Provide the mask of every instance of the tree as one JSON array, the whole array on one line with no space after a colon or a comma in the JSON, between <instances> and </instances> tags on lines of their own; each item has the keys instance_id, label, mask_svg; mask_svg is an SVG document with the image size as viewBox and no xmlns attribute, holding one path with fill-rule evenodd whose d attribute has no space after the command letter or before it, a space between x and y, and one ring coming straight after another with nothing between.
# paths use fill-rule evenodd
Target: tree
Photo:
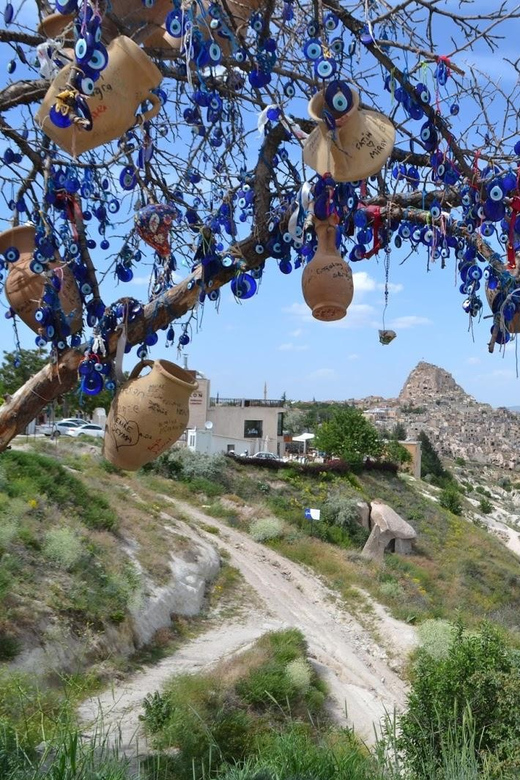
<instances>
[{"instance_id":1,"label":"tree","mask_svg":"<svg viewBox=\"0 0 520 780\"><path fill-rule=\"evenodd\" d=\"M13 393L46 365L48 361L48 356L40 350L33 350L21 349L15 352L4 352L2 364L0 366L0 396L4 397L12 395Z\"/></svg>"},{"instance_id":2,"label":"tree","mask_svg":"<svg viewBox=\"0 0 520 780\"><path fill-rule=\"evenodd\" d=\"M0 38L11 54L7 70L13 80L0 92L0 133L2 137L2 189L12 226L33 220L38 247L33 268L46 283L46 296L39 297L38 343L51 347L51 360L0 411L0 450L50 401L74 388L79 364L93 355L104 364L113 362L121 336L143 356L164 328L167 344L187 345L203 307L217 304L221 287L230 282L235 296L244 301L254 293L267 262L285 274L305 265L316 250L318 221L330 220L340 252L352 262L379 254L387 263L392 247L405 245L448 268L458 265L464 294L463 309L472 318L482 311L481 262L487 263L492 311L490 350L508 341L519 323L515 252L519 242L517 176L520 82L508 90L470 64L484 52L494 57L498 73L503 35L520 15L518 8L499 1L474 14L471 7L407 0L394 6L373 2L245 0L186 4L116 0L95 5L61 0L57 7L70 15L37 24L50 11L46 0L37 0L38 18L19 13L7 1ZM150 271L149 299L142 304L124 295L115 301L104 300L103 281L109 273L122 285L143 267ZM81 295L85 331L73 334L56 295L67 266ZM111 78L124 33L143 47L148 59L136 76L136 50L116 80ZM359 134L345 118L356 115L357 89L363 106L383 112L391 122L379 137L365 113ZM317 113L325 134L305 140L317 125L302 115L304 103L318 90L327 89L327 108ZM316 162L320 175L302 161L302 145L307 161L317 137L328 148L326 159L337 159L336 181ZM95 139L105 114L123 123L121 140ZM373 165L369 178L349 182L348 168L364 157ZM150 97L149 108L133 129L128 127L138 102ZM54 74L72 57L74 68L62 67L52 97L44 99ZM57 147L41 128L57 138L56 122L70 141ZM356 134L348 161L342 145L345 132ZM17 262L4 237L4 266ZM520 71L504 52L503 68ZM76 157L69 154L90 144L90 149ZM54 257L61 267L54 271L47 262Z\"/></svg>"},{"instance_id":3,"label":"tree","mask_svg":"<svg viewBox=\"0 0 520 780\"><path fill-rule=\"evenodd\" d=\"M395 440L395 441L406 440L407 436L407 432L405 427L403 423L397 422L394 426L391 432L391 438Z\"/></svg>"},{"instance_id":4,"label":"tree","mask_svg":"<svg viewBox=\"0 0 520 780\"><path fill-rule=\"evenodd\" d=\"M384 443L383 455L385 459L397 464L398 465L412 462L412 455L406 448L395 439L392 439Z\"/></svg>"},{"instance_id":5,"label":"tree","mask_svg":"<svg viewBox=\"0 0 520 780\"><path fill-rule=\"evenodd\" d=\"M447 473L443 466L441 461L433 446L432 442L424 431L421 431L418 438L421 443L421 477L429 475L438 479L443 479Z\"/></svg>"},{"instance_id":6,"label":"tree","mask_svg":"<svg viewBox=\"0 0 520 780\"><path fill-rule=\"evenodd\" d=\"M346 462L352 465L356 465L363 462L364 457L380 457L382 450L382 443L376 428L367 420L359 409L347 406L343 409L336 409L329 420L323 423L316 433L315 444L318 449L330 455L339 457Z\"/></svg>"}]
</instances>

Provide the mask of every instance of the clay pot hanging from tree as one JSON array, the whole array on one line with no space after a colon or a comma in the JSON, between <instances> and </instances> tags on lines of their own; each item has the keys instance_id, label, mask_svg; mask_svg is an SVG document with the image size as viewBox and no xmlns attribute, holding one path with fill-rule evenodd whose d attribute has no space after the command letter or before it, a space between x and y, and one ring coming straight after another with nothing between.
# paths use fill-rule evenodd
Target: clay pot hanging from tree
<instances>
[{"instance_id":1,"label":"clay pot hanging from tree","mask_svg":"<svg viewBox=\"0 0 520 780\"><path fill-rule=\"evenodd\" d=\"M66 94L74 77L73 65L67 65L61 70L52 83L36 116L36 120L44 132L59 146L72 155L77 155L117 139L133 126L149 120L156 116L161 107L161 100L152 90L158 87L162 80L162 74L145 52L127 36L119 36L112 41L107 49L108 63L92 88L92 94L82 100L84 116L81 123L87 127L91 124L91 129L81 128L71 115L71 122L68 126L58 127L49 116L51 111L62 105L61 95ZM152 108L136 117L136 111L144 100L152 102Z\"/></svg>"},{"instance_id":2,"label":"clay pot hanging from tree","mask_svg":"<svg viewBox=\"0 0 520 780\"><path fill-rule=\"evenodd\" d=\"M350 266L343 260L336 244L337 226L337 217L330 217L326 221L315 220L314 225L317 235L318 245L313 258L305 267L302 277L302 290L305 301L312 311L312 316L321 321L332 321L341 319L346 316L347 310L353 298L353 281Z\"/></svg>"},{"instance_id":3,"label":"clay pot hanging from tree","mask_svg":"<svg viewBox=\"0 0 520 780\"><path fill-rule=\"evenodd\" d=\"M42 303L48 276L44 273L36 273L30 268L35 250L35 227L30 225L12 228L0 234L0 252L9 261L11 256L19 255L18 259L9 262L9 269L5 285L5 292L8 302L17 316L36 333L40 332L43 322L37 319L38 312L45 308ZM56 260L48 263L45 268L57 275L59 290L57 294L62 311L73 334L82 329L82 303L73 273L66 264L61 263L56 254Z\"/></svg>"},{"instance_id":4,"label":"clay pot hanging from tree","mask_svg":"<svg viewBox=\"0 0 520 780\"><path fill-rule=\"evenodd\" d=\"M188 425L190 396L199 386L190 373L166 360L143 360L133 369L128 382L123 385L112 402L106 424L103 451L104 457L119 468L134 471L154 460L176 442ZM138 377L145 365L151 367L151 372L144 376Z\"/></svg>"},{"instance_id":5,"label":"clay pot hanging from tree","mask_svg":"<svg viewBox=\"0 0 520 780\"><path fill-rule=\"evenodd\" d=\"M318 122L318 127L314 129L304 143L304 162L322 175L329 174L337 182L350 182L360 180L379 172L392 152L395 140L395 128L391 121L381 113L359 108L359 94L343 81L337 80L329 83L328 87L315 94L310 101L308 110L311 117Z\"/></svg>"}]
</instances>

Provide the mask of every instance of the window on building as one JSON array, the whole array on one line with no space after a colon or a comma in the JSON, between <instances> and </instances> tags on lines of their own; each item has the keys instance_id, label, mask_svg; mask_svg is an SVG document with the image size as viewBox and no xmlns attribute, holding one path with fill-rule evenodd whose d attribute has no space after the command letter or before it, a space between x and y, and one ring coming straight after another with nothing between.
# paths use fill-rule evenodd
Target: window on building
<instances>
[{"instance_id":1,"label":"window on building","mask_svg":"<svg viewBox=\"0 0 520 780\"><path fill-rule=\"evenodd\" d=\"M193 448L195 448L196 444L196 432L189 432L188 437L188 447Z\"/></svg>"},{"instance_id":2,"label":"window on building","mask_svg":"<svg viewBox=\"0 0 520 780\"><path fill-rule=\"evenodd\" d=\"M263 422L260 420L246 420L244 423L244 438L262 438L263 434Z\"/></svg>"},{"instance_id":3,"label":"window on building","mask_svg":"<svg viewBox=\"0 0 520 780\"><path fill-rule=\"evenodd\" d=\"M235 445L233 444L228 444L227 447L227 453L235 452Z\"/></svg>"},{"instance_id":4,"label":"window on building","mask_svg":"<svg viewBox=\"0 0 520 780\"><path fill-rule=\"evenodd\" d=\"M277 427L277 436L283 436L284 414L285 413L281 412L279 414L278 412Z\"/></svg>"}]
</instances>

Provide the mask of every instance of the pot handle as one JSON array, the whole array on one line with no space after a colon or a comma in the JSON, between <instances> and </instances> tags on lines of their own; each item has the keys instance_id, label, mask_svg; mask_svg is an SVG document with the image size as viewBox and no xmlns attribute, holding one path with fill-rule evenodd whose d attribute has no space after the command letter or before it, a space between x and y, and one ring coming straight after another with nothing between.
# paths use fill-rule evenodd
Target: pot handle
<instances>
[{"instance_id":1,"label":"pot handle","mask_svg":"<svg viewBox=\"0 0 520 780\"><path fill-rule=\"evenodd\" d=\"M148 121L155 117L159 112L162 106L162 103L159 97L154 93L150 92L146 99L152 103L152 107L138 117L138 124L140 125L147 121Z\"/></svg>"},{"instance_id":2,"label":"pot handle","mask_svg":"<svg viewBox=\"0 0 520 780\"><path fill-rule=\"evenodd\" d=\"M140 373L145 366L148 366L153 369L154 361L150 360L142 360L136 365L132 371L129 376L129 380L133 380L133 379L137 378Z\"/></svg>"}]
</instances>

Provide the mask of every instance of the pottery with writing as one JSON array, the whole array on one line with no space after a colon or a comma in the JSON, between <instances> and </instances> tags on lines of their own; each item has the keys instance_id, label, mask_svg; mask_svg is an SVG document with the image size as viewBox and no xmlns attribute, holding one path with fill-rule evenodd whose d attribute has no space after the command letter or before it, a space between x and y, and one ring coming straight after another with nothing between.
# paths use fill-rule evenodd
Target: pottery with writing
<instances>
[{"instance_id":1,"label":"pottery with writing","mask_svg":"<svg viewBox=\"0 0 520 780\"><path fill-rule=\"evenodd\" d=\"M158 87L163 79L158 68L141 48L129 38L125 36L119 36L112 41L108 47L108 64L95 85L93 94L86 99L93 121L92 130L86 130L73 124L69 127L59 128L49 119L49 113L56 100L57 95L64 90L71 76L72 65L67 65L61 70L52 83L36 116L36 120L45 133L59 146L70 154L75 156L109 142L117 139L134 125L151 119L159 112L161 105L160 98L150 90ZM152 108L136 117L136 111L145 99L152 103Z\"/></svg>"},{"instance_id":2,"label":"pottery with writing","mask_svg":"<svg viewBox=\"0 0 520 780\"><path fill-rule=\"evenodd\" d=\"M378 112L359 108L359 94L352 88L353 104L351 109L336 121L336 128L332 132L324 120L325 90L316 93L310 101L308 110L311 117L319 123L306 140L304 146L304 161L321 175L329 172L336 182L350 182L360 180L379 172L392 152L395 140L395 128L390 120Z\"/></svg>"},{"instance_id":3,"label":"pottery with writing","mask_svg":"<svg viewBox=\"0 0 520 780\"><path fill-rule=\"evenodd\" d=\"M45 285L46 277L42 274L37 274L30 270L30 265L35 248L35 228L31 225L12 228L0 234L0 253L4 253L9 248L13 246L18 249L20 256L18 260L9 264L9 270L5 284L5 291L7 299L12 309L28 327L37 333L41 325L35 320L35 312L39 308ZM48 264L49 269L56 270L61 276L61 286L59 297L62 309L70 325L72 334L82 329L82 304L78 289L73 274L66 264L60 263L58 256L56 261Z\"/></svg>"},{"instance_id":4,"label":"pottery with writing","mask_svg":"<svg viewBox=\"0 0 520 780\"><path fill-rule=\"evenodd\" d=\"M353 282L351 268L342 258L336 246L336 225L333 219L322 221L315 221L315 227L318 239L318 247L313 259L305 267L302 277L302 290L305 301L312 311L313 318L323 321L332 321L341 319L346 316L347 310L353 298Z\"/></svg>"},{"instance_id":5,"label":"pottery with writing","mask_svg":"<svg viewBox=\"0 0 520 780\"><path fill-rule=\"evenodd\" d=\"M186 428L189 416L189 399L192 392L198 389L198 384L189 372L166 360L143 360L131 372L129 381L122 386L112 403L106 423L103 450L104 457L119 468L133 471L154 460L174 444ZM149 374L138 376L145 366L152 367Z\"/></svg>"}]
</instances>

